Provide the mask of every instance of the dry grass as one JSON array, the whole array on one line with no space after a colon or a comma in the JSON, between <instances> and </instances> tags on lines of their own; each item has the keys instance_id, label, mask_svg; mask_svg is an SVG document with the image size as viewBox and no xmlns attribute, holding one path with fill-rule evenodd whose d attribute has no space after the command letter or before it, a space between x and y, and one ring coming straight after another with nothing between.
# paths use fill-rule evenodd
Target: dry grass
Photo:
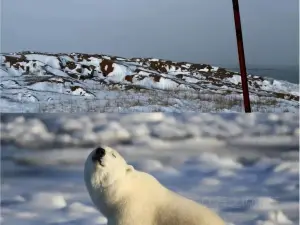
<instances>
[{"instance_id":1,"label":"dry grass","mask_svg":"<svg viewBox=\"0 0 300 225\"><path fill-rule=\"evenodd\" d=\"M114 93L112 98L111 92L107 92L107 95L102 98L92 99L86 99L75 97L71 100L66 101L62 100L60 103L40 104L39 112L69 112L73 113L80 112L98 112L102 113L117 112L158 112L163 111L186 112L192 111L205 112L218 112L228 110L239 112L243 112L243 105L242 96L235 94L229 94L203 93L188 91L169 91L147 90L132 90L125 91L115 90L110 90ZM257 97L251 101L252 110L255 112L274 112L278 106L279 103L277 99L269 97ZM291 111L287 108L282 108L281 111L287 112Z\"/></svg>"}]
</instances>

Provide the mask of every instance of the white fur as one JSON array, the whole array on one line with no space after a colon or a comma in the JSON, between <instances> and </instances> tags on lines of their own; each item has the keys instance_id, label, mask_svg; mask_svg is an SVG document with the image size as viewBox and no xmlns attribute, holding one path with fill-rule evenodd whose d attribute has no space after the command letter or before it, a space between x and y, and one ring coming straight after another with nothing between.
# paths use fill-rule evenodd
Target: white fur
<instances>
[{"instance_id":1,"label":"white fur","mask_svg":"<svg viewBox=\"0 0 300 225\"><path fill-rule=\"evenodd\" d=\"M93 150L85 162L84 177L87 189L93 202L98 209L108 220L108 225L225 225L222 219L212 211L204 206L181 196L169 190L160 184L154 177L149 174L135 170L131 165L128 165L122 156L118 152L111 148L102 146L107 154L103 157L102 166L98 163L92 161Z\"/></svg>"}]
</instances>

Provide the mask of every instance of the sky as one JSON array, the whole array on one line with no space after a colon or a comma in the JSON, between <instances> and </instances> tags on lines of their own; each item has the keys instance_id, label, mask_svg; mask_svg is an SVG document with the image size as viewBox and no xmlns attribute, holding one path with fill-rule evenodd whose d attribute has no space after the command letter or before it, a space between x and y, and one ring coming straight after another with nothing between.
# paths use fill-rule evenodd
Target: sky
<instances>
[{"instance_id":1,"label":"sky","mask_svg":"<svg viewBox=\"0 0 300 225\"><path fill-rule=\"evenodd\" d=\"M234 65L238 63L232 4L231 0L92 0L1 0L1 52L10 52L27 50L53 52L79 52L108 54L127 57L154 57L179 61L185 61L218 65ZM241 0L240 3L245 49L247 64L256 65L299 65L299 20L298 13L299 9L298 0Z\"/></svg>"}]
</instances>

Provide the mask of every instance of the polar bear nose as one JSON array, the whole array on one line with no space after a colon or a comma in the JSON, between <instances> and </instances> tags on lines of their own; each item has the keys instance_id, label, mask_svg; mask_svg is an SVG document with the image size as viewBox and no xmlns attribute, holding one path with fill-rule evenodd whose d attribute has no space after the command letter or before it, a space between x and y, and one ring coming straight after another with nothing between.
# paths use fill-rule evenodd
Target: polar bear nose
<instances>
[{"instance_id":1,"label":"polar bear nose","mask_svg":"<svg viewBox=\"0 0 300 225\"><path fill-rule=\"evenodd\" d=\"M95 152L92 158L94 161L97 161L102 159L105 154L105 149L104 149L100 147L96 149L95 148Z\"/></svg>"}]
</instances>

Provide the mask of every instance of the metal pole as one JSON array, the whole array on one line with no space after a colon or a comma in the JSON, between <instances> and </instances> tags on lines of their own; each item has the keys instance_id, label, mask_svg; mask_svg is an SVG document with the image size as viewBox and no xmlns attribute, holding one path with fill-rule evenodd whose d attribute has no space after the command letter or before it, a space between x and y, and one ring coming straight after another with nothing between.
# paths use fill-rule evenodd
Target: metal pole
<instances>
[{"instance_id":1,"label":"metal pole","mask_svg":"<svg viewBox=\"0 0 300 225\"><path fill-rule=\"evenodd\" d=\"M241 23L239 8L239 4L238 0L232 0L233 6L235 24L236 32L237 43L239 60L240 69L242 85L243 93L244 104L245 112L250 114L251 110L249 94L247 76L245 58L243 42L242 30Z\"/></svg>"}]
</instances>

